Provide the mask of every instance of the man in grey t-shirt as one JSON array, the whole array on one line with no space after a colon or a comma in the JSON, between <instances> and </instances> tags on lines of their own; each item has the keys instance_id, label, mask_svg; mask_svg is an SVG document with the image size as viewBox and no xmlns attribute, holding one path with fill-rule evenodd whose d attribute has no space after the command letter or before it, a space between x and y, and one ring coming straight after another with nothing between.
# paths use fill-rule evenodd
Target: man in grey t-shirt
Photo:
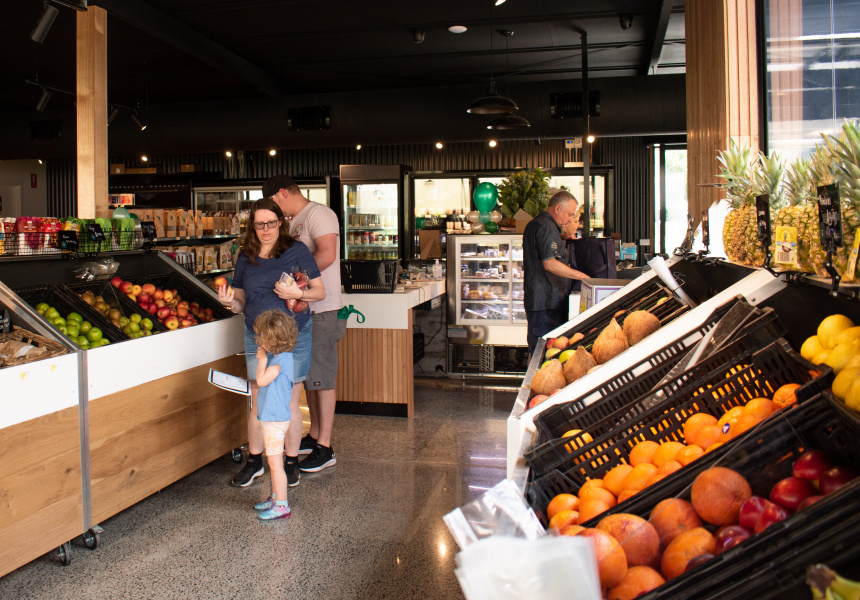
<instances>
[{"instance_id":1,"label":"man in grey t-shirt","mask_svg":"<svg viewBox=\"0 0 860 600\"><path fill-rule=\"evenodd\" d=\"M573 221L578 209L578 203L573 195L566 191L560 191L551 197L546 211L542 212L526 226L523 236L524 264L524 306L528 323L527 339L529 355L533 354L539 338L568 321L569 280L587 278L586 273L568 267L566 246L561 236L562 227Z\"/></svg>"}]
</instances>

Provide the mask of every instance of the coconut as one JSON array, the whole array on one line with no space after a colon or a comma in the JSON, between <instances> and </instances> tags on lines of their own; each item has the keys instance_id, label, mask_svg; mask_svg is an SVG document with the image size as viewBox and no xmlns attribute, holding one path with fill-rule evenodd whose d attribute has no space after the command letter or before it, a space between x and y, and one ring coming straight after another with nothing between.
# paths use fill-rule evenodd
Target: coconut
<instances>
[{"instance_id":1,"label":"coconut","mask_svg":"<svg viewBox=\"0 0 860 600\"><path fill-rule=\"evenodd\" d=\"M583 346L579 346L574 355L564 363L564 374L568 383L575 381L587 373L592 367L596 366L596 362L591 354Z\"/></svg>"},{"instance_id":2,"label":"coconut","mask_svg":"<svg viewBox=\"0 0 860 600\"><path fill-rule=\"evenodd\" d=\"M649 335L658 330L661 326L660 320L654 315L647 311L641 310L630 313L625 320L623 326L623 330L631 346L636 344Z\"/></svg>"},{"instance_id":3,"label":"coconut","mask_svg":"<svg viewBox=\"0 0 860 600\"><path fill-rule=\"evenodd\" d=\"M561 362L557 359L552 359L549 363L539 369L532 378L531 387L533 394L538 395L549 395L556 390L565 387L567 384Z\"/></svg>"},{"instance_id":4,"label":"coconut","mask_svg":"<svg viewBox=\"0 0 860 600\"><path fill-rule=\"evenodd\" d=\"M615 319L612 319L609 325L608 324L598 336L593 345L592 350L592 354L597 364L604 364L625 350L629 348L629 344L627 338L622 329Z\"/></svg>"}]
</instances>

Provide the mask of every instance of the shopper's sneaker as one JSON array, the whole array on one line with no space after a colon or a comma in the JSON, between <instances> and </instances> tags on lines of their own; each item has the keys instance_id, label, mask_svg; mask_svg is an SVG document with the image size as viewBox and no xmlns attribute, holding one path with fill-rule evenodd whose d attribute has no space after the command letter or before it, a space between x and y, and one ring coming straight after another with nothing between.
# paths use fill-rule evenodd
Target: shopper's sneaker
<instances>
[{"instance_id":1,"label":"shopper's sneaker","mask_svg":"<svg viewBox=\"0 0 860 600\"><path fill-rule=\"evenodd\" d=\"M290 487L294 487L300 484L300 470L298 462L288 462L284 464L287 477L288 485Z\"/></svg>"},{"instance_id":2,"label":"shopper's sneaker","mask_svg":"<svg viewBox=\"0 0 860 600\"><path fill-rule=\"evenodd\" d=\"M298 455L305 455L309 454L316 448L317 444L317 440L307 433L301 440Z\"/></svg>"},{"instance_id":3,"label":"shopper's sneaker","mask_svg":"<svg viewBox=\"0 0 860 600\"><path fill-rule=\"evenodd\" d=\"M262 476L264 472L264 468L261 460L258 462L249 459L237 475L232 479L231 484L238 487L246 487L252 484L257 477Z\"/></svg>"},{"instance_id":4,"label":"shopper's sneaker","mask_svg":"<svg viewBox=\"0 0 860 600\"><path fill-rule=\"evenodd\" d=\"M302 472L318 472L337 463L334 452L332 448L318 445L316 447L306 459L299 464L299 467Z\"/></svg>"},{"instance_id":5,"label":"shopper's sneaker","mask_svg":"<svg viewBox=\"0 0 860 600\"><path fill-rule=\"evenodd\" d=\"M288 518L292 515L289 507L279 505L275 503L272 507L258 514L258 519L262 521L268 521L283 518Z\"/></svg>"},{"instance_id":6,"label":"shopper's sneaker","mask_svg":"<svg viewBox=\"0 0 860 600\"><path fill-rule=\"evenodd\" d=\"M254 505L254 509L257 511L264 511L272 508L275 504L274 500L270 495L266 500L259 502Z\"/></svg>"}]
</instances>

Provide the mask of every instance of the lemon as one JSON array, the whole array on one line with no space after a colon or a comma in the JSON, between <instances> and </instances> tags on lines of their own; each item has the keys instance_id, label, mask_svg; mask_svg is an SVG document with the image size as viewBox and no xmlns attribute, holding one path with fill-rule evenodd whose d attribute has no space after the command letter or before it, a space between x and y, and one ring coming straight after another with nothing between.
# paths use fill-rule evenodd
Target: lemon
<instances>
[{"instance_id":1,"label":"lemon","mask_svg":"<svg viewBox=\"0 0 860 600\"><path fill-rule=\"evenodd\" d=\"M844 367L844 370L851 369L860 369L860 352L859 352L853 356Z\"/></svg>"},{"instance_id":2,"label":"lemon","mask_svg":"<svg viewBox=\"0 0 860 600\"><path fill-rule=\"evenodd\" d=\"M824 364L827 360L832 350L824 348L819 351L814 357L811 362L815 364Z\"/></svg>"},{"instance_id":3,"label":"lemon","mask_svg":"<svg viewBox=\"0 0 860 600\"><path fill-rule=\"evenodd\" d=\"M850 343L855 341L860 340L860 326L856 326L844 330L837 335L835 341L835 345L846 343Z\"/></svg>"},{"instance_id":4,"label":"lemon","mask_svg":"<svg viewBox=\"0 0 860 600\"><path fill-rule=\"evenodd\" d=\"M824 363L830 366L837 375L844 369L848 362L860 349L860 339L852 343L844 343L836 345L830 352Z\"/></svg>"},{"instance_id":5,"label":"lemon","mask_svg":"<svg viewBox=\"0 0 860 600\"><path fill-rule=\"evenodd\" d=\"M845 400L852 385L857 378L860 377L860 369L843 369L835 378L832 385L832 392L839 400Z\"/></svg>"},{"instance_id":6,"label":"lemon","mask_svg":"<svg viewBox=\"0 0 860 600\"><path fill-rule=\"evenodd\" d=\"M860 413L860 380L855 379L852 383L850 388L845 398L845 404L854 411Z\"/></svg>"},{"instance_id":7,"label":"lemon","mask_svg":"<svg viewBox=\"0 0 860 600\"><path fill-rule=\"evenodd\" d=\"M824 349L821 344L817 335L815 335L806 339L803 344L800 351L802 357L808 360L812 361L819 352Z\"/></svg>"},{"instance_id":8,"label":"lemon","mask_svg":"<svg viewBox=\"0 0 860 600\"><path fill-rule=\"evenodd\" d=\"M583 433L579 428L565 432L562 436L564 438L580 435L579 438L565 445L564 448L571 453L578 449L583 447L593 441L592 437L588 432Z\"/></svg>"},{"instance_id":9,"label":"lemon","mask_svg":"<svg viewBox=\"0 0 860 600\"><path fill-rule=\"evenodd\" d=\"M822 320L818 327L817 334L820 342L825 348L832 349L836 344L836 339L839 334L845 330L854 327L854 323L848 317L838 314L828 316Z\"/></svg>"}]
</instances>

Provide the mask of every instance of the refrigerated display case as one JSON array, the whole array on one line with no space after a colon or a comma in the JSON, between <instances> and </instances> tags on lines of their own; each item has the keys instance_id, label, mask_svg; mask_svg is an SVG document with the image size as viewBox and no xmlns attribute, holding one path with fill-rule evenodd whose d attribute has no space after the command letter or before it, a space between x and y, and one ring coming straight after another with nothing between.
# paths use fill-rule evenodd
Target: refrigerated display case
<instances>
[{"instance_id":1,"label":"refrigerated display case","mask_svg":"<svg viewBox=\"0 0 860 600\"><path fill-rule=\"evenodd\" d=\"M405 258L405 236L408 231L406 212L408 204L410 167L403 165L342 165L339 170L342 189L342 220L344 229L341 257L347 260L384 260Z\"/></svg>"}]
</instances>

